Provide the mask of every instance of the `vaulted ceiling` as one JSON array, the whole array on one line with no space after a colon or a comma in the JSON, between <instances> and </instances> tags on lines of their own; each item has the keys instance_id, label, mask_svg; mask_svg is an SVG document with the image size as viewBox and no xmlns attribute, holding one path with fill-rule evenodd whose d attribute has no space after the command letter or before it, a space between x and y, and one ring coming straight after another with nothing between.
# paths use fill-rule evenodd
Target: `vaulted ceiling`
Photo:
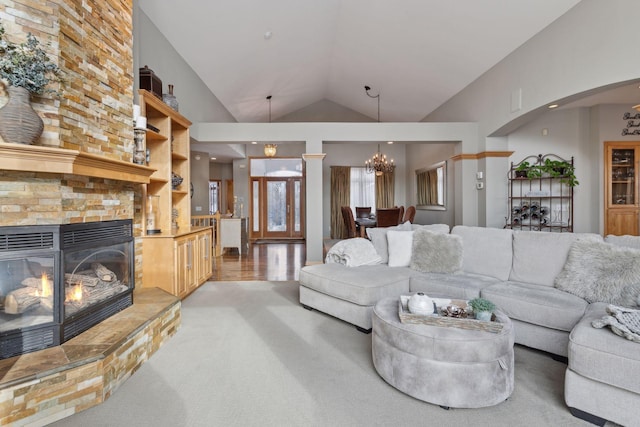
<instances>
[{"instance_id":1,"label":"vaulted ceiling","mask_svg":"<svg viewBox=\"0 0 640 427\"><path fill-rule=\"evenodd\" d=\"M139 0L140 7L238 122L266 122L268 118L267 96L272 94L271 108L273 120L323 100L331 101L377 120L377 100L366 96L364 85L370 86L372 95L380 94L380 121L419 121L576 4L579 0L273 0L182 0L178 2L151 0Z\"/></svg>"}]
</instances>

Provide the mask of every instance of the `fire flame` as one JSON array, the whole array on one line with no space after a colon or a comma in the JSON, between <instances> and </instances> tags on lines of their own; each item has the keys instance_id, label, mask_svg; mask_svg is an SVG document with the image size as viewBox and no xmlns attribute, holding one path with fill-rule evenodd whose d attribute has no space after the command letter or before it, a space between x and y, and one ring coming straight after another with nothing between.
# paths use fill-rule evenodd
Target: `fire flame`
<instances>
[{"instance_id":1,"label":"fire flame","mask_svg":"<svg viewBox=\"0 0 640 427\"><path fill-rule=\"evenodd\" d=\"M42 273L41 282L41 286L39 290L36 290L35 296L42 297L47 297L51 296L53 292L52 285L51 281L47 277L46 273Z\"/></svg>"},{"instance_id":2,"label":"fire flame","mask_svg":"<svg viewBox=\"0 0 640 427\"><path fill-rule=\"evenodd\" d=\"M72 289L68 291L66 297L65 302L77 302L82 301L83 297L83 293L82 286L81 284L77 284L72 287Z\"/></svg>"}]
</instances>

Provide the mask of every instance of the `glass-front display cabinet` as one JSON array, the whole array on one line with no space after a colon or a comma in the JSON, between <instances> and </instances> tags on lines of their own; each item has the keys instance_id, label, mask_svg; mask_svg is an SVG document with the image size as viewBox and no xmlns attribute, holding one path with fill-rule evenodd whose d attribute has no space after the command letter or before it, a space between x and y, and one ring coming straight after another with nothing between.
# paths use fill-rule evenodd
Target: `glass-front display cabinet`
<instances>
[{"instance_id":1,"label":"glass-front display cabinet","mask_svg":"<svg viewBox=\"0 0 640 427\"><path fill-rule=\"evenodd\" d=\"M638 235L639 230L638 173L640 158L640 142L605 142L605 234L624 235Z\"/></svg>"}]
</instances>

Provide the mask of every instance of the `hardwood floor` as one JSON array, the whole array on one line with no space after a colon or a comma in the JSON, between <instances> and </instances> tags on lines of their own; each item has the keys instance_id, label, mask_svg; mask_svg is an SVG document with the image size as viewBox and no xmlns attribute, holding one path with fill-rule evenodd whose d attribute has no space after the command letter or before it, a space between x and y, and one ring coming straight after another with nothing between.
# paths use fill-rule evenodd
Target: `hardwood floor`
<instances>
[{"instance_id":1,"label":"hardwood floor","mask_svg":"<svg viewBox=\"0 0 640 427\"><path fill-rule=\"evenodd\" d=\"M217 281L277 281L298 280L300 268L304 265L306 257L304 242L286 243L273 243L249 243L248 255L239 255L237 251L227 251L222 256L214 258L213 275L210 280Z\"/></svg>"}]
</instances>

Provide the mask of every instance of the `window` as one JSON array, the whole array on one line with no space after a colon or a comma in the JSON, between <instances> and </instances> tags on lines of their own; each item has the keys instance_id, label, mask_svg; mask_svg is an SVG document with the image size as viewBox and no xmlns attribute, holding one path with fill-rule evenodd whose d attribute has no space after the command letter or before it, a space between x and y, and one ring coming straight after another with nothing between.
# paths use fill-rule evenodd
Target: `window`
<instances>
[{"instance_id":1,"label":"window","mask_svg":"<svg viewBox=\"0 0 640 427\"><path fill-rule=\"evenodd\" d=\"M436 210L446 210L446 163L442 162L427 168L416 171L417 209Z\"/></svg>"},{"instance_id":2,"label":"window","mask_svg":"<svg viewBox=\"0 0 640 427\"><path fill-rule=\"evenodd\" d=\"M209 199L210 203L209 212L212 215L220 210L220 187L221 185L220 181L209 181L209 192L210 196Z\"/></svg>"},{"instance_id":3,"label":"window","mask_svg":"<svg viewBox=\"0 0 640 427\"><path fill-rule=\"evenodd\" d=\"M354 213L356 207L371 207L374 214L376 203L375 193L375 174L371 173L367 173L365 167L351 167L350 176L350 205Z\"/></svg>"}]
</instances>

